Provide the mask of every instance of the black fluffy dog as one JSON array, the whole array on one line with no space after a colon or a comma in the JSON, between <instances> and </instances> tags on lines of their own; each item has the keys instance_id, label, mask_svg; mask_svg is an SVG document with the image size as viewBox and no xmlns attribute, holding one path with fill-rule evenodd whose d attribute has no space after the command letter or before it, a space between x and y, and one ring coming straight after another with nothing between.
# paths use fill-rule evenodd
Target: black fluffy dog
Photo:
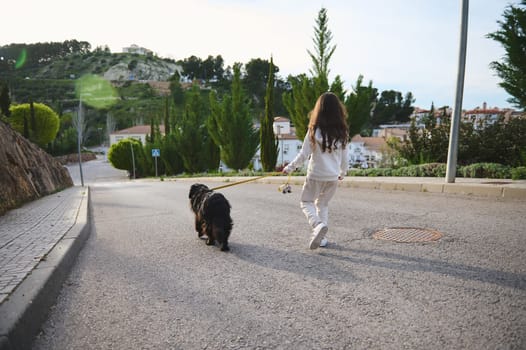
<instances>
[{"instance_id":1,"label":"black fluffy dog","mask_svg":"<svg viewBox=\"0 0 526 350\"><path fill-rule=\"evenodd\" d=\"M196 183L191 186L189 194L190 204L195 216L195 228L200 238L204 235L208 236L206 243L208 245L214 245L217 240L221 246L221 251L229 251L228 240L230 234L233 226L233 222L230 215L231 206L227 199L220 193L214 192L205 185Z\"/></svg>"}]
</instances>

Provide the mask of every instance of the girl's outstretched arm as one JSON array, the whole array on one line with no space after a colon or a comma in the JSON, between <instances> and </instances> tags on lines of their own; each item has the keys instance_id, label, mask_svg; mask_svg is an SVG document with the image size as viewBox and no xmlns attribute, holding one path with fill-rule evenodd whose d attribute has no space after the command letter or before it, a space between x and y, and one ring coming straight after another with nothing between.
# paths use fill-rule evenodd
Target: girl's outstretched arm
<instances>
[{"instance_id":1,"label":"girl's outstretched arm","mask_svg":"<svg viewBox=\"0 0 526 350\"><path fill-rule=\"evenodd\" d=\"M293 171L300 166L302 166L309 157L310 156L312 151L311 148L309 136L309 131L305 136L301 150L292 162L290 162L285 168L284 166L283 173L287 174Z\"/></svg>"}]
</instances>

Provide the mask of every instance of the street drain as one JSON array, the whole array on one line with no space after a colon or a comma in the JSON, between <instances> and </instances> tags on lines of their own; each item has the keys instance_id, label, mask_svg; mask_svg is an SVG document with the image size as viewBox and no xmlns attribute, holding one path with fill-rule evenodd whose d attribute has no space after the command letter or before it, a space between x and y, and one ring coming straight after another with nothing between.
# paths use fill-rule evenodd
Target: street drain
<instances>
[{"instance_id":1,"label":"street drain","mask_svg":"<svg viewBox=\"0 0 526 350\"><path fill-rule=\"evenodd\" d=\"M383 229L374 233L372 237L377 240L383 240L392 241L400 243L414 243L435 241L439 239L443 236L440 232L433 230L418 228L411 228L389 228Z\"/></svg>"}]
</instances>

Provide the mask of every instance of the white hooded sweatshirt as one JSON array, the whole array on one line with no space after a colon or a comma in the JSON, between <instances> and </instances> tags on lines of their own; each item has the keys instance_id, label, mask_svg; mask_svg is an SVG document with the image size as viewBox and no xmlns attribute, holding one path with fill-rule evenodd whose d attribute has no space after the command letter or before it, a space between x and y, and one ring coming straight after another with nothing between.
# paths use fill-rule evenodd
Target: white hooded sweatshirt
<instances>
[{"instance_id":1,"label":"white hooded sweatshirt","mask_svg":"<svg viewBox=\"0 0 526 350\"><path fill-rule=\"evenodd\" d=\"M343 178L346 174L348 169L348 149L340 144L335 150L322 152L322 136L320 130L316 128L315 135L315 146L313 150L310 141L310 131L308 131L304 139L301 151L290 164L287 165L284 170L288 173L303 165L306 160L309 159L307 173L307 178L319 181L337 181L339 176Z\"/></svg>"}]
</instances>

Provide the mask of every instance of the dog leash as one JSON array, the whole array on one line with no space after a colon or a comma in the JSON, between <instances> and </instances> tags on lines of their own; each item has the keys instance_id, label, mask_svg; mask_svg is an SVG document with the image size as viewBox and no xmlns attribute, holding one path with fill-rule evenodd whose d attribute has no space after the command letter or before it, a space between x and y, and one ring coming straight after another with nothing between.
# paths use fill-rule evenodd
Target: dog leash
<instances>
[{"instance_id":1,"label":"dog leash","mask_svg":"<svg viewBox=\"0 0 526 350\"><path fill-rule=\"evenodd\" d=\"M264 178L272 176L274 176L279 173L272 173L270 174L269 174L253 178L236 182L223 185L216 187L210 189L214 191L216 190L225 188L241 184L258 180ZM288 178L286 185L289 185L291 174L290 175L289 173Z\"/></svg>"}]
</instances>

